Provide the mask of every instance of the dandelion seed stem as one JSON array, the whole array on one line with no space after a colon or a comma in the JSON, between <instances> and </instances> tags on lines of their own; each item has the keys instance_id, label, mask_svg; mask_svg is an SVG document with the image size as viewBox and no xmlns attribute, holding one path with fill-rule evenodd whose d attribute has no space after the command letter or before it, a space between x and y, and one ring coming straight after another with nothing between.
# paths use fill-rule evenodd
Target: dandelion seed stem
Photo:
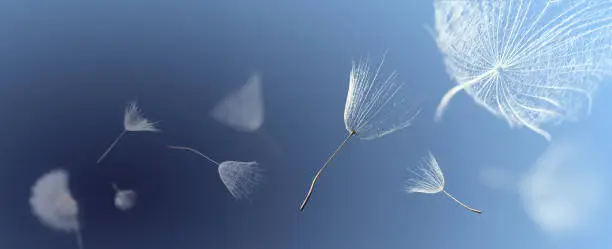
<instances>
[{"instance_id":1,"label":"dandelion seed stem","mask_svg":"<svg viewBox=\"0 0 612 249\"><path fill-rule=\"evenodd\" d=\"M124 129L121 133L113 142L110 146L102 155L97 161L97 164L99 164L107 155L117 143L124 135L124 134L128 131Z\"/></svg>"},{"instance_id":2,"label":"dandelion seed stem","mask_svg":"<svg viewBox=\"0 0 612 249\"><path fill-rule=\"evenodd\" d=\"M435 120L440 121L450 101L458 92L479 82L490 75L497 72L497 68L495 68L473 79L455 86L448 91L446 93L441 100L436 110Z\"/></svg>"},{"instance_id":3,"label":"dandelion seed stem","mask_svg":"<svg viewBox=\"0 0 612 249\"><path fill-rule=\"evenodd\" d=\"M83 244L83 242L81 234L80 229L78 229L74 232L76 233L77 245L79 249L84 249Z\"/></svg>"},{"instance_id":4,"label":"dandelion seed stem","mask_svg":"<svg viewBox=\"0 0 612 249\"><path fill-rule=\"evenodd\" d=\"M112 186L114 190L118 192L121 191L115 183L113 183Z\"/></svg>"},{"instance_id":5,"label":"dandelion seed stem","mask_svg":"<svg viewBox=\"0 0 612 249\"><path fill-rule=\"evenodd\" d=\"M475 213L481 214L482 212L476 209L470 207L460 201L444 190L442 190L443 193L450 198L459 204L466 209Z\"/></svg>"},{"instance_id":6,"label":"dandelion seed stem","mask_svg":"<svg viewBox=\"0 0 612 249\"><path fill-rule=\"evenodd\" d=\"M314 190L314 187L320 176L329 163L341 149L345 146L348 141L352 136L356 135L356 131L351 131L347 137L345 139L331 155L317 173L313 179L308 192L303 202L300 207L300 211L304 211L303 210L309 201Z\"/></svg>"},{"instance_id":7,"label":"dandelion seed stem","mask_svg":"<svg viewBox=\"0 0 612 249\"><path fill-rule=\"evenodd\" d=\"M169 145L171 146L167 146L168 148L173 149L185 150L190 151L199 155L203 157L209 161L213 163L217 166L219 166L219 163L216 161L207 156L200 152L195 149L189 147L181 146L173 146Z\"/></svg>"}]
</instances>

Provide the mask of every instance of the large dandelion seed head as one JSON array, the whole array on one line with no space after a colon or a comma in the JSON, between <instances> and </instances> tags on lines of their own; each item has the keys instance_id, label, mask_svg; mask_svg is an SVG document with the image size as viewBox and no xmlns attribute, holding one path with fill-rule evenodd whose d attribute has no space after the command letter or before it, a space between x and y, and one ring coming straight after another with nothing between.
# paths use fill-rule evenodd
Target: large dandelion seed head
<instances>
[{"instance_id":1,"label":"large dandelion seed head","mask_svg":"<svg viewBox=\"0 0 612 249\"><path fill-rule=\"evenodd\" d=\"M373 139L378 138L404 128L410 126L417 115L419 111L414 103L408 100L407 89L404 83L400 83L397 79L397 74L394 72L386 74L382 71L384 57L378 65L373 65L366 59L353 64L350 76L348 93L346 101L344 116L345 126L349 133L355 133L363 139Z\"/></svg>"},{"instance_id":2,"label":"large dandelion seed head","mask_svg":"<svg viewBox=\"0 0 612 249\"><path fill-rule=\"evenodd\" d=\"M413 174L413 178L410 178L407 183L405 190L409 193L419 193L434 194L443 191L445 184L445 179L436 159L430 152L427 157L422 159L422 161L414 170L409 168L408 170Z\"/></svg>"},{"instance_id":3,"label":"large dandelion seed head","mask_svg":"<svg viewBox=\"0 0 612 249\"><path fill-rule=\"evenodd\" d=\"M262 170L257 162L224 161L220 164L218 168L221 180L234 198L238 200L243 199L248 199L263 177Z\"/></svg>"},{"instance_id":4,"label":"large dandelion seed head","mask_svg":"<svg viewBox=\"0 0 612 249\"><path fill-rule=\"evenodd\" d=\"M79 229L78 212L78 207L77 203L71 195L68 185L68 173L63 170L54 170L40 177L32 187L31 192L31 196L29 202L31 206L33 214L46 226L54 230L69 232L74 232Z\"/></svg>"},{"instance_id":5,"label":"large dandelion seed head","mask_svg":"<svg viewBox=\"0 0 612 249\"><path fill-rule=\"evenodd\" d=\"M436 0L434 4L435 8L435 37L438 47L445 56L444 60L448 74L470 94L476 102L497 116L504 118L512 126L525 126L548 138L549 134L540 127L546 124L557 124L565 120L575 120L581 116L589 113L591 106L591 97L602 77L611 72L612 44L612 1L586 1L485 0L481 1Z\"/></svg>"}]
</instances>

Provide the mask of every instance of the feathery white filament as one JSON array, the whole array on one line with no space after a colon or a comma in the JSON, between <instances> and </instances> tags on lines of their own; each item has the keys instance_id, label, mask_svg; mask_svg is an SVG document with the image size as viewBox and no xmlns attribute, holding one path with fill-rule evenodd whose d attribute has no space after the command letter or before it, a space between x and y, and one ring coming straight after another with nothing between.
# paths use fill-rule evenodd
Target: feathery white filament
<instances>
[{"instance_id":1,"label":"feathery white filament","mask_svg":"<svg viewBox=\"0 0 612 249\"><path fill-rule=\"evenodd\" d=\"M380 63L376 66L371 65L368 59L363 60L357 63L353 62L349 80L349 87L345 107L344 115L345 127L349 133L354 132L362 139L373 139L378 138L404 128L410 126L419 112L414 103L409 100L404 83L397 82L397 73L395 72L385 75L381 72L385 58L383 57Z\"/></svg>"},{"instance_id":2,"label":"feathery white filament","mask_svg":"<svg viewBox=\"0 0 612 249\"><path fill-rule=\"evenodd\" d=\"M231 194L236 200L247 199L251 196L255 188L263 178L261 171L257 162L224 161L220 164L218 169L221 180Z\"/></svg>"},{"instance_id":3,"label":"feathery white filament","mask_svg":"<svg viewBox=\"0 0 612 249\"><path fill-rule=\"evenodd\" d=\"M131 131L138 132L143 131L154 132L158 132L161 130L156 127L156 122L152 122L145 118L138 107L136 101L131 101L128 105L125 110L124 119L124 129L127 131Z\"/></svg>"},{"instance_id":4,"label":"feathery white filament","mask_svg":"<svg viewBox=\"0 0 612 249\"><path fill-rule=\"evenodd\" d=\"M582 0L560 1L510 0L485 0L479 1L463 0L435 0L435 39L440 50L443 54L447 72L458 84L446 93L439 105L436 114L436 119L440 119L450 100L458 91L465 90L479 104L495 115L505 119L511 127L525 126L549 140L551 135L541 127L547 124L557 124L567 120L577 120L581 115L590 113L592 96L603 76L612 73L612 1L594 1Z\"/></svg>"},{"instance_id":5,"label":"feathery white filament","mask_svg":"<svg viewBox=\"0 0 612 249\"><path fill-rule=\"evenodd\" d=\"M432 194L438 193L444 189L445 184L445 180L442 172L435 157L430 152L427 158L423 158L421 164L418 165L416 171L409 168L408 170L412 172L416 176L408 180L409 184L406 188L406 191L410 193L416 193L414 192Z\"/></svg>"}]
</instances>

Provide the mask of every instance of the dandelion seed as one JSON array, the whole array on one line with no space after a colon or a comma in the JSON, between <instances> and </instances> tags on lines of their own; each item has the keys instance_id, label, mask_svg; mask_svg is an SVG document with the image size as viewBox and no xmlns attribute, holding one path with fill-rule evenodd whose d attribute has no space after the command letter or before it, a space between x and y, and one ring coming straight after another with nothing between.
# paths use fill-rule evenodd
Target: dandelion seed
<instances>
[{"instance_id":1,"label":"dandelion seed","mask_svg":"<svg viewBox=\"0 0 612 249\"><path fill-rule=\"evenodd\" d=\"M133 190L120 190L116 184L112 184L113 189L116 191L115 199L114 200L115 207L122 211L126 211L130 209L134 206L135 206L137 199L137 193Z\"/></svg>"},{"instance_id":2,"label":"dandelion seed","mask_svg":"<svg viewBox=\"0 0 612 249\"><path fill-rule=\"evenodd\" d=\"M436 159L430 152L427 158L424 158L422 163L418 165L416 170L407 169L416 176L408 180L408 184L405 190L409 193L415 193L436 194L441 192L469 211L480 214L482 212L466 205L444 190L445 184L445 179Z\"/></svg>"},{"instance_id":3,"label":"dandelion seed","mask_svg":"<svg viewBox=\"0 0 612 249\"><path fill-rule=\"evenodd\" d=\"M315 176L312 182L305 198L300 207L302 211L310 199L314 189L314 187L320 176L329 163L335 156L346 144L351 137L356 136L367 140L376 139L402 129L411 125L419 112L414 103L410 102L402 92L402 90L406 90L404 84L397 83L397 74L394 72L386 76L382 75L381 72L384 60L384 55L382 60L374 69L367 59L358 63L353 63L352 69L350 75L349 85L344 114L344 120L348 135L345 139L322 166Z\"/></svg>"},{"instance_id":4,"label":"dandelion seed","mask_svg":"<svg viewBox=\"0 0 612 249\"><path fill-rule=\"evenodd\" d=\"M436 120L440 120L449 102L456 93L465 90L479 104L495 115L506 120L511 127L524 126L550 140L550 134L541 127L550 124L558 124L566 120L577 120L579 116L590 112L592 96L603 76L611 73L612 45L612 1L556 1L510 0L457 1L435 0L435 40L444 57L447 72L458 84L446 93L439 104L436 113Z\"/></svg>"},{"instance_id":5,"label":"dandelion seed","mask_svg":"<svg viewBox=\"0 0 612 249\"><path fill-rule=\"evenodd\" d=\"M236 92L229 95L223 99L215 106L211 112L211 116L216 120L238 131L245 132L254 132L260 129L264 121L264 105L262 91L262 85L261 76L258 74L253 74L242 88Z\"/></svg>"},{"instance_id":6,"label":"dandelion seed","mask_svg":"<svg viewBox=\"0 0 612 249\"><path fill-rule=\"evenodd\" d=\"M281 150L277 143L265 130L263 126L265 119L265 112L263 96L262 82L262 78L260 74L255 73L250 76L246 84L237 91L230 94L217 103L210 114L217 121L239 132L254 133L265 142L268 143L274 153L280 156Z\"/></svg>"},{"instance_id":7,"label":"dandelion seed","mask_svg":"<svg viewBox=\"0 0 612 249\"><path fill-rule=\"evenodd\" d=\"M40 220L42 224L51 229L57 231L72 233L76 234L78 248L83 249L83 245L78 218L78 205L72 196L68 187L69 174L65 171L60 169L45 174L37 180L31 189L31 196L29 201L33 214Z\"/></svg>"},{"instance_id":8,"label":"dandelion seed","mask_svg":"<svg viewBox=\"0 0 612 249\"><path fill-rule=\"evenodd\" d=\"M97 161L98 165L102 161L117 143L127 132L161 132L161 130L156 127L156 122L152 122L147 119L142 115L141 110L137 106L136 101L131 101L128 105L125 110L124 119L124 129Z\"/></svg>"},{"instance_id":9,"label":"dandelion seed","mask_svg":"<svg viewBox=\"0 0 612 249\"><path fill-rule=\"evenodd\" d=\"M263 178L262 171L257 162L224 161L220 163L214 160L200 152L192 148L181 146L167 146L171 149L186 150L199 155L209 161L218 166L218 170L221 180L231 194L236 200L249 199L256 187Z\"/></svg>"},{"instance_id":10,"label":"dandelion seed","mask_svg":"<svg viewBox=\"0 0 612 249\"><path fill-rule=\"evenodd\" d=\"M609 219L605 219L610 198L609 192L610 188L608 169L609 162L598 155L599 148L592 147L600 145L586 139L589 135L582 133L575 137L566 137L554 140L526 173L518 182L518 193L528 218L547 234L556 237L575 236L583 232L590 232L595 226L606 224Z\"/></svg>"}]
</instances>

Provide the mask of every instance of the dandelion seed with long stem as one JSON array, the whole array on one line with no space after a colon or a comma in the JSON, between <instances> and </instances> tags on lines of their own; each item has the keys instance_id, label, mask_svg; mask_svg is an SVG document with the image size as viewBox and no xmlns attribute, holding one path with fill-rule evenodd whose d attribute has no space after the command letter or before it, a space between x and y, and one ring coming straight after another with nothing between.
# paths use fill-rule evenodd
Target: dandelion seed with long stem
<instances>
[{"instance_id":1,"label":"dandelion seed with long stem","mask_svg":"<svg viewBox=\"0 0 612 249\"><path fill-rule=\"evenodd\" d=\"M437 161L430 151L427 158L424 158L422 163L418 165L416 170L408 169L415 177L408 180L408 184L405 190L409 193L415 193L436 194L441 192L467 210L480 214L481 211L470 207L457 199L448 192L444 190L445 184L445 179Z\"/></svg>"},{"instance_id":2,"label":"dandelion seed with long stem","mask_svg":"<svg viewBox=\"0 0 612 249\"><path fill-rule=\"evenodd\" d=\"M124 117L124 129L119 135L101 156L97 161L98 164L103 160L114 147L123 136L128 132L161 132L161 130L155 126L157 122L152 122L147 119L142 115L141 111L138 107L136 101L131 101L128 105L125 110Z\"/></svg>"},{"instance_id":3,"label":"dandelion seed with long stem","mask_svg":"<svg viewBox=\"0 0 612 249\"><path fill-rule=\"evenodd\" d=\"M166 146L170 149L185 150L196 154L204 158L218 167L218 170L221 180L231 194L236 200L249 199L257 185L259 184L263 177L262 170L257 162L224 161L220 163L216 161L195 149L183 146Z\"/></svg>"},{"instance_id":4,"label":"dandelion seed with long stem","mask_svg":"<svg viewBox=\"0 0 612 249\"><path fill-rule=\"evenodd\" d=\"M351 137L356 136L367 140L376 139L402 129L411 125L419 112L413 102L409 100L404 91L406 91L405 85L397 81L397 75L395 72L385 75L381 72L385 56L384 55L379 64L375 66L371 65L367 59L353 64L349 80L349 87L345 106L344 117L345 128L349 132L345 139L330 156L319 170L314 177L304 200L299 209L303 210L311 198L315 185L322 173L336 155L347 143Z\"/></svg>"}]
</instances>

